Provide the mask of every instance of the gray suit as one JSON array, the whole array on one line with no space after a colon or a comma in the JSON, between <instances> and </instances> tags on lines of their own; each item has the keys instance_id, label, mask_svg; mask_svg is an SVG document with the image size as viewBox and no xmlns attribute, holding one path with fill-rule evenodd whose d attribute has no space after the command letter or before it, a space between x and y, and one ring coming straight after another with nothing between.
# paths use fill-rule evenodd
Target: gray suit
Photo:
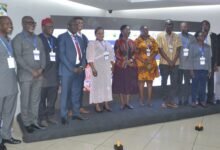
<instances>
[{"instance_id":1,"label":"gray suit","mask_svg":"<svg viewBox=\"0 0 220 150\"><path fill-rule=\"evenodd\" d=\"M5 46L2 42L3 40L6 43L6 39L2 37L0 37L2 40L2 41L0 41L0 85L0 119L3 126L0 129L0 144L2 140L3 139L10 139L11 137L11 128L15 112L16 108L17 98L18 89L17 84L17 79L15 71L15 69L9 69L7 59L9 56L7 52L7 50ZM12 54L11 54L12 56L14 55Z\"/></svg>"},{"instance_id":2,"label":"gray suit","mask_svg":"<svg viewBox=\"0 0 220 150\"><path fill-rule=\"evenodd\" d=\"M28 126L32 124L37 124L38 120L38 109L40 100L42 81L42 77L38 78L33 78L32 74L32 70L39 69L44 69L46 64L46 60L43 45L41 40L37 35L33 35L31 36L26 32L24 31L20 33L16 35L16 36L13 40L13 46L15 54L15 58L18 66L18 77L21 90L21 115L23 122L25 126ZM34 51L35 47L40 51L40 60L34 60L33 49ZM36 45L34 46L34 40Z\"/></svg>"}]
</instances>

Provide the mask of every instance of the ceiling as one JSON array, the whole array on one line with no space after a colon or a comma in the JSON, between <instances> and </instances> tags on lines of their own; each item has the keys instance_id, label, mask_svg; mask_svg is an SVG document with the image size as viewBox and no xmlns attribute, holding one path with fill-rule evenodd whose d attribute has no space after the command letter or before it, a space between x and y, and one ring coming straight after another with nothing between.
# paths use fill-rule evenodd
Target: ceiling
<instances>
[{"instance_id":1,"label":"ceiling","mask_svg":"<svg viewBox=\"0 0 220 150\"><path fill-rule=\"evenodd\" d=\"M75 2L92 6L102 9L107 10L120 10L135 9L154 8L174 7L186 6L205 5L218 5L220 4L220 0L147 0L144 2L139 2L131 3L131 1L141 1L139 0L69 0Z\"/></svg>"}]
</instances>

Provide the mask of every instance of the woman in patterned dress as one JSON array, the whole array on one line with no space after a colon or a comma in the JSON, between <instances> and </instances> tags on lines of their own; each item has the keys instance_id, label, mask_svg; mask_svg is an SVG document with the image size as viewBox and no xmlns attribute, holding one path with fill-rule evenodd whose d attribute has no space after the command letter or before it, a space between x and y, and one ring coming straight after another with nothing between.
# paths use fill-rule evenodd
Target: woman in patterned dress
<instances>
[{"instance_id":1,"label":"woman in patterned dress","mask_svg":"<svg viewBox=\"0 0 220 150\"><path fill-rule=\"evenodd\" d=\"M144 87L145 81L147 84L147 94L148 94L147 98L147 102L148 106L151 106L152 94L152 88L153 80L157 77L159 76L158 67L155 58L158 53L158 45L155 39L151 37L148 33L148 27L146 26L141 26L140 29L141 34L140 35L135 41L135 46L136 44L137 50L136 61L138 69L138 80L140 99L140 104L143 105L144 105Z\"/></svg>"}]
</instances>

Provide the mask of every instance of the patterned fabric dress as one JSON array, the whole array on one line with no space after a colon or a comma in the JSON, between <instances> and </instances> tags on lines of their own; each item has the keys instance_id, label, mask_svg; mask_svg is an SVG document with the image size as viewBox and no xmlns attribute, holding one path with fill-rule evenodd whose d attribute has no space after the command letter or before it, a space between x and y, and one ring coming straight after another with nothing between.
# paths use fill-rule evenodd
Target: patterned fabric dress
<instances>
[{"instance_id":1,"label":"patterned fabric dress","mask_svg":"<svg viewBox=\"0 0 220 150\"><path fill-rule=\"evenodd\" d=\"M138 50L137 57L136 61L138 69L138 80L143 81L150 80L154 80L156 76L157 78L159 75L159 73L157 64L155 58L153 58L152 57L153 54L158 54L158 45L156 41L156 40L151 37L149 37L146 39L145 39L140 36L135 40L135 44ZM148 63L145 62L150 58L152 58Z\"/></svg>"},{"instance_id":2,"label":"patterned fabric dress","mask_svg":"<svg viewBox=\"0 0 220 150\"><path fill-rule=\"evenodd\" d=\"M138 93L138 89L137 70L135 59L135 49L136 51L135 45L133 41L129 39L126 41L122 39L120 39L115 42L115 48L114 46L116 59L115 63L113 75L113 82L112 87L114 95L115 94L136 94ZM125 61L130 60L132 59L133 60L134 66L130 67L132 66L125 65Z\"/></svg>"}]
</instances>

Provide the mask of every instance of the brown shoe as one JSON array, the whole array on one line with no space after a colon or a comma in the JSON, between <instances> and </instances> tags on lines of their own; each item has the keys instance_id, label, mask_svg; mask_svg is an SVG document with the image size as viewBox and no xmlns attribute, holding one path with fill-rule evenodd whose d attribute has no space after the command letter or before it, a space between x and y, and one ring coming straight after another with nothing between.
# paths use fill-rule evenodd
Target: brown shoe
<instances>
[{"instance_id":1,"label":"brown shoe","mask_svg":"<svg viewBox=\"0 0 220 150\"><path fill-rule=\"evenodd\" d=\"M80 108L80 113L85 114L89 114L90 112L84 108Z\"/></svg>"}]
</instances>

